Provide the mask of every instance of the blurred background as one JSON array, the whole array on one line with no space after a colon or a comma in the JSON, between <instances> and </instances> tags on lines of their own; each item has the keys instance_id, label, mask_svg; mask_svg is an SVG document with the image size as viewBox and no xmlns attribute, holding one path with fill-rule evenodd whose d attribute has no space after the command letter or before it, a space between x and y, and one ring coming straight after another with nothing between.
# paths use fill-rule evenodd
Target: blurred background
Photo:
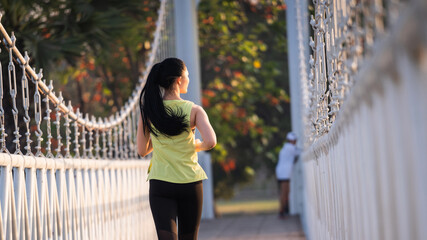
<instances>
[{"instance_id":1,"label":"blurred background","mask_svg":"<svg viewBox=\"0 0 427 240\"><path fill-rule=\"evenodd\" d=\"M186 62L196 90L190 98L205 107L218 138L217 147L198 157L211 176L205 193L211 213L207 218L247 214L276 213L279 207L275 167L287 133L292 130L298 137L298 145L303 151L299 161L295 164L291 180L290 213L301 216L302 227L308 239L424 239L427 234L427 189L425 185L427 169L427 129L424 122L427 117L427 27L427 2L423 0L401 0L369 1L347 0L291 1L273 0L165 0L161 1L121 0L0 0L2 48L0 55L1 68L0 123L1 157L22 159L3 163L0 168L1 200L4 218L15 206L14 197L26 192L14 192L14 184L23 189L27 180L33 189L37 189L36 178L26 178L22 167L35 153L40 157L62 159L63 153L80 160L80 154L98 160L103 145L103 159L123 163L137 157L133 148L135 115L135 93L144 84L142 74L151 67L148 63L174 53ZM60 119L60 109L49 110L53 89L61 92L66 103L72 99L72 111L65 112L65 117L78 111L96 116L103 126L97 129L90 120L74 121L75 132L70 133L70 123ZM75 138L74 150L65 149L61 141L51 135ZM263 221L282 230L288 228L275 216ZM150 219L146 204L141 200L141 216L143 220ZM16 50L27 51L30 59L26 66ZM26 215L26 204L16 203L19 214ZM41 107L40 96L35 84L45 85L39 88L47 104ZM14 73L22 77L22 86L12 82ZM10 233L18 224L16 220L13 224L3 223ZM144 174L144 161L136 161L137 168ZM99 145L99 131L104 132L103 143ZM64 172L54 169L57 175L60 182ZM47 172L39 171L37 176L44 179ZM28 66L44 70L37 74ZM44 120L25 117L28 113ZM110 212L127 212L110 208ZM14 43L7 35L6 30L10 32ZM68 173L81 171L69 168ZM78 140L80 126L83 136ZM24 87L27 80L34 83ZM145 225L153 233L151 224ZM55 203L49 206L56 211ZM51 78L53 86L47 87ZM147 196L142 191L138 197ZM20 158L24 151L28 156ZM138 182L145 191L144 183ZM29 170L35 166L24 166Z\"/></svg>"}]
</instances>

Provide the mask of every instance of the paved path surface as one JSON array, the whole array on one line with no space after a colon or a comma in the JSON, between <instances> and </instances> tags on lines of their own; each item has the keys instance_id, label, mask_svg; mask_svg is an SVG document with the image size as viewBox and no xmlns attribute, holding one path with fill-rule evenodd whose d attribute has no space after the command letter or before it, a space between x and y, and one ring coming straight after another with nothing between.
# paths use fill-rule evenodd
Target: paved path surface
<instances>
[{"instance_id":1,"label":"paved path surface","mask_svg":"<svg viewBox=\"0 0 427 240\"><path fill-rule=\"evenodd\" d=\"M280 240L305 240L305 239L298 216L288 216L284 219L279 219L276 214L264 214L262 215L250 215L228 216L212 220L202 220L199 232L199 240Z\"/></svg>"}]
</instances>

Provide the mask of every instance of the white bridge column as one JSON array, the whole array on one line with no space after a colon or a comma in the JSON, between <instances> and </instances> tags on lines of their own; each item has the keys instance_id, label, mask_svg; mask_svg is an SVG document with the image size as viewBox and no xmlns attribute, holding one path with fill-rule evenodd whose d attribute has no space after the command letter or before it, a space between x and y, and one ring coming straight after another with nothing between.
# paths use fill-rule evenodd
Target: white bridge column
<instances>
[{"instance_id":1,"label":"white bridge column","mask_svg":"<svg viewBox=\"0 0 427 240\"><path fill-rule=\"evenodd\" d=\"M187 94L183 95L183 98L192 101L200 106L201 100L201 85L200 62L198 40L197 9L197 5L198 1L194 0L174 0L175 27L176 49L176 56L184 61L188 69L190 81ZM212 176L210 157L208 153L201 152L199 155L199 162L207 174L209 179L203 181L204 195L202 219L210 219L214 218L213 199L213 174ZM200 134L196 133L196 136L200 138Z\"/></svg>"},{"instance_id":2,"label":"white bridge column","mask_svg":"<svg viewBox=\"0 0 427 240\"><path fill-rule=\"evenodd\" d=\"M287 6L286 16L287 24L288 61L289 65L289 76L291 107L291 115L292 131L296 133L298 137L298 147L303 148L306 141L305 137L308 134L304 133L307 119L305 112L309 110L308 103L308 93L307 60L309 55L308 28L309 27L307 14L308 10L307 4L307 0L289 0L285 2ZM301 219L305 233L307 229L305 209L304 173L303 164L300 159L294 166L291 179L290 204L290 210L291 214L300 214Z\"/></svg>"}]
</instances>

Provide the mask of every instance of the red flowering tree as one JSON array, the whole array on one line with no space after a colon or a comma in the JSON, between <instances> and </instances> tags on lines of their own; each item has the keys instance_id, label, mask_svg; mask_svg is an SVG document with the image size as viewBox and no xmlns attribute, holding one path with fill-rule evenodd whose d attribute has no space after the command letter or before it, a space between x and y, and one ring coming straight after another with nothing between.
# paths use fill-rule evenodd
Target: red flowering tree
<instances>
[{"instance_id":1,"label":"red flowering tree","mask_svg":"<svg viewBox=\"0 0 427 240\"><path fill-rule=\"evenodd\" d=\"M248 1L206 0L199 3L199 36L201 57L203 93L202 98L202 103L207 111L218 137L218 144L212 151L214 171L215 197L229 198L233 196L234 185L250 182L260 169L272 171L277 161L277 154L283 142L285 134L290 128L289 98L287 94L288 83L286 55L285 6L281 0Z\"/></svg>"}]
</instances>

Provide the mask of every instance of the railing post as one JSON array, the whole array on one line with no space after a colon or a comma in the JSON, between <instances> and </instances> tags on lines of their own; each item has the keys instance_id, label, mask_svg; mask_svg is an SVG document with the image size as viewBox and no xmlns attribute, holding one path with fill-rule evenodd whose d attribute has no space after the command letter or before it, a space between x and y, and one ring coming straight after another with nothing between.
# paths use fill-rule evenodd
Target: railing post
<instances>
[{"instance_id":1,"label":"railing post","mask_svg":"<svg viewBox=\"0 0 427 240\"><path fill-rule=\"evenodd\" d=\"M22 73L22 80L21 78L22 89L23 107L25 112L25 116L23 118L26 125L26 146L23 148L26 150L26 154L27 156L31 156L32 155L31 148L31 142L30 123L31 118L29 116L29 108L30 104L29 99L29 91L28 80L26 74L26 69L29 65L29 61L30 59L27 52L25 52L25 64L21 63ZM0 67L1 69L1 64Z\"/></svg>"},{"instance_id":2,"label":"railing post","mask_svg":"<svg viewBox=\"0 0 427 240\"><path fill-rule=\"evenodd\" d=\"M9 153L6 146L6 137L8 136L6 132L5 125L5 112L3 106L3 93L4 89L3 84L3 78L2 65L0 61L0 128L1 134L0 138L1 144L1 149L0 151L5 153ZM0 54L1 52L1 47L0 49ZM1 14L0 17L1 19Z\"/></svg>"},{"instance_id":3,"label":"railing post","mask_svg":"<svg viewBox=\"0 0 427 240\"><path fill-rule=\"evenodd\" d=\"M13 53L12 51L15 46L16 40L14 33L12 32L11 38L12 42L12 46L8 46L9 48L9 59L8 72L10 95L12 99L13 106L12 107L12 112L15 126L14 127L14 132L15 138L13 141L15 144L15 154L22 154L20 150L20 139L21 135L19 134L18 117L19 112L18 111L16 103L17 89L16 77L16 73L15 66L13 62Z\"/></svg>"},{"instance_id":4,"label":"railing post","mask_svg":"<svg viewBox=\"0 0 427 240\"><path fill-rule=\"evenodd\" d=\"M52 112L50 109L50 101L48 95L45 95L45 96L43 100L46 104L46 115L44 118L45 121L46 119L47 129L46 127L47 133L47 140L46 145L47 143L46 150L46 157L52 158L53 157L54 157L51 151L51 141L52 137L51 132L51 122L50 113ZM49 85L48 88L48 92L47 94L51 93L53 89L52 80L51 80ZM46 85L46 82L43 83Z\"/></svg>"},{"instance_id":5,"label":"railing post","mask_svg":"<svg viewBox=\"0 0 427 240\"><path fill-rule=\"evenodd\" d=\"M41 68L36 78L32 78L33 83L35 83L35 88L36 90L34 96L34 109L35 119L37 130L36 128L35 134L37 137L37 146L34 148L37 150L36 155L37 157L41 157L44 155L41 151L41 143L43 140L42 135L43 137L43 133L41 130L42 113L41 102L42 101L41 96L38 90L40 80L41 81L42 76L43 78L42 70Z\"/></svg>"},{"instance_id":6,"label":"railing post","mask_svg":"<svg viewBox=\"0 0 427 240\"><path fill-rule=\"evenodd\" d=\"M292 130L298 137L298 147L303 148L308 140L310 130L304 128L310 120L308 114L310 101L309 88L310 82L314 80L314 76L313 72L309 75L308 61L309 57L309 45L315 45L308 37L308 4L306 0L301 1L285 1L287 6L287 11L286 15L287 19L287 38L289 58L288 64L289 70L289 80L291 103L291 114ZM290 213L300 215L302 224L305 232L307 233L307 227L305 205L304 187L305 183L304 178L304 172L301 166L301 160L293 166L289 198Z\"/></svg>"},{"instance_id":7,"label":"railing post","mask_svg":"<svg viewBox=\"0 0 427 240\"><path fill-rule=\"evenodd\" d=\"M75 158L80 158L80 152L79 135L80 137L79 125L76 119L73 124L74 128L74 150ZM76 111L76 117L79 118L81 114L79 108L77 108Z\"/></svg>"},{"instance_id":8,"label":"railing post","mask_svg":"<svg viewBox=\"0 0 427 240\"><path fill-rule=\"evenodd\" d=\"M66 114L65 115L65 124L64 122L66 137L65 152L65 158L70 158L71 156L70 151L71 151L70 147L71 143L71 139L72 140L70 135L72 131L71 132L70 126L71 128L71 121L69 117L69 113L73 111L71 103L71 101L69 101L67 109L68 109L68 113Z\"/></svg>"},{"instance_id":9,"label":"railing post","mask_svg":"<svg viewBox=\"0 0 427 240\"><path fill-rule=\"evenodd\" d=\"M61 120L60 122L61 116L61 112L59 107L63 102L62 92L59 92L59 98L58 96L59 104L56 104L55 108L56 114L56 118L54 123L56 128L57 147L56 150L56 158L62 158L62 152L61 154L63 144L62 143L62 138L60 130L61 130Z\"/></svg>"}]
</instances>

